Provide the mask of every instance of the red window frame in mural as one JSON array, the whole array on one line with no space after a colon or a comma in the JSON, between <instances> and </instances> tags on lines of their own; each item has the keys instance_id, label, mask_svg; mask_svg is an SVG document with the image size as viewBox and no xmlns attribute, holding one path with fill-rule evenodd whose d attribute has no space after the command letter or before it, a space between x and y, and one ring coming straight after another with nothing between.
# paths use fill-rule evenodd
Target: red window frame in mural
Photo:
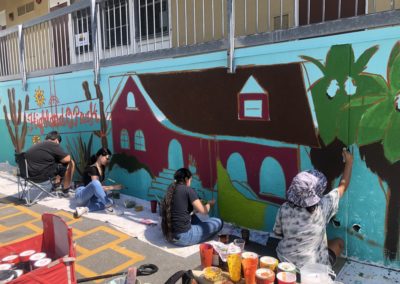
<instances>
[{"instance_id":1,"label":"red window frame in mural","mask_svg":"<svg viewBox=\"0 0 400 284\"><path fill-rule=\"evenodd\" d=\"M267 93L240 93L238 96L238 108L239 120L269 121L270 120L269 105L269 94ZM247 116L245 116L245 102L248 101L261 101L262 108L261 113L261 117Z\"/></svg>"}]
</instances>

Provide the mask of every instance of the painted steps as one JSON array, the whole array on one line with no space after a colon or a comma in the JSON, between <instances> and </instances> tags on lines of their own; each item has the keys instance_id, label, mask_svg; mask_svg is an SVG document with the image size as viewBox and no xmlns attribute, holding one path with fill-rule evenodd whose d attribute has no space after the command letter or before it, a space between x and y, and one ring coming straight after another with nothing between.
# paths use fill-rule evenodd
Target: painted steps
<instances>
[{"instance_id":1,"label":"painted steps","mask_svg":"<svg viewBox=\"0 0 400 284\"><path fill-rule=\"evenodd\" d=\"M154 198L159 201L163 198L169 186L174 180L173 175L174 177L175 170L169 169L162 169L164 170L157 175L153 180L149 189L148 194L150 198ZM200 198L204 198L204 189L201 181L198 175L194 174L192 177L192 182L191 187L195 189L198 193Z\"/></svg>"}]
</instances>

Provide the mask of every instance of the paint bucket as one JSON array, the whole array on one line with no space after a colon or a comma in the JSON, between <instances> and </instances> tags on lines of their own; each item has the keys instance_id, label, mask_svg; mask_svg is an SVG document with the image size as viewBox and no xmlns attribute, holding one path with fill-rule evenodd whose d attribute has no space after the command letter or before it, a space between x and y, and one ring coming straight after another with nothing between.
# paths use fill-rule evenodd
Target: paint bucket
<instances>
[{"instance_id":1,"label":"paint bucket","mask_svg":"<svg viewBox=\"0 0 400 284\"><path fill-rule=\"evenodd\" d=\"M41 253L36 253L30 256L29 258L30 266L30 270L33 270L34 268L34 263L39 260L45 258L46 258L46 253L40 252Z\"/></svg>"},{"instance_id":2,"label":"paint bucket","mask_svg":"<svg viewBox=\"0 0 400 284\"><path fill-rule=\"evenodd\" d=\"M21 252L19 255L20 261L20 265L21 269L22 269L26 272L30 271L30 262L29 260L30 256L31 256L37 252L34 250L28 250Z\"/></svg>"},{"instance_id":3,"label":"paint bucket","mask_svg":"<svg viewBox=\"0 0 400 284\"><path fill-rule=\"evenodd\" d=\"M267 268L273 270L271 271L276 271L276 269L278 265L279 261L276 258L268 256L264 256L260 258L260 267L263 268Z\"/></svg>"},{"instance_id":4,"label":"paint bucket","mask_svg":"<svg viewBox=\"0 0 400 284\"><path fill-rule=\"evenodd\" d=\"M256 282L256 271L258 267L258 256L256 253L252 252L245 252L241 254L242 258L242 264L243 272L246 284L255 284Z\"/></svg>"},{"instance_id":5,"label":"paint bucket","mask_svg":"<svg viewBox=\"0 0 400 284\"><path fill-rule=\"evenodd\" d=\"M294 264L287 262L282 262L278 264L278 272L287 272L296 273L296 268Z\"/></svg>"},{"instance_id":6,"label":"paint bucket","mask_svg":"<svg viewBox=\"0 0 400 284\"><path fill-rule=\"evenodd\" d=\"M277 274L278 284L296 284L296 274L291 272L280 272Z\"/></svg>"},{"instance_id":7,"label":"paint bucket","mask_svg":"<svg viewBox=\"0 0 400 284\"><path fill-rule=\"evenodd\" d=\"M256 284L273 284L275 280L275 274L271 269L265 268L258 268L256 272Z\"/></svg>"},{"instance_id":8,"label":"paint bucket","mask_svg":"<svg viewBox=\"0 0 400 284\"><path fill-rule=\"evenodd\" d=\"M51 259L49 258L43 258L39 260L38 259L35 263L34 261L33 268L35 269L39 268L44 267L51 263Z\"/></svg>"},{"instance_id":9,"label":"paint bucket","mask_svg":"<svg viewBox=\"0 0 400 284\"><path fill-rule=\"evenodd\" d=\"M21 252L19 255L20 261L23 262L29 262L29 260L30 256L31 256L37 252L34 250L28 250Z\"/></svg>"},{"instance_id":10,"label":"paint bucket","mask_svg":"<svg viewBox=\"0 0 400 284\"><path fill-rule=\"evenodd\" d=\"M315 263L311 263L313 264L307 264L303 266L300 270L301 277L302 283L308 284L327 283L332 283L332 280L330 276L331 275L335 276L334 272L326 265Z\"/></svg>"},{"instance_id":11,"label":"paint bucket","mask_svg":"<svg viewBox=\"0 0 400 284\"><path fill-rule=\"evenodd\" d=\"M0 271L7 270L11 270L13 266L12 264L7 263L4 263L0 264Z\"/></svg>"},{"instance_id":12,"label":"paint bucket","mask_svg":"<svg viewBox=\"0 0 400 284\"><path fill-rule=\"evenodd\" d=\"M15 265L17 265L20 261L19 256L17 254L14 254L7 256L2 259L1 262L4 263L8 263L14 266Z\"/></svg>"}]
</instances>

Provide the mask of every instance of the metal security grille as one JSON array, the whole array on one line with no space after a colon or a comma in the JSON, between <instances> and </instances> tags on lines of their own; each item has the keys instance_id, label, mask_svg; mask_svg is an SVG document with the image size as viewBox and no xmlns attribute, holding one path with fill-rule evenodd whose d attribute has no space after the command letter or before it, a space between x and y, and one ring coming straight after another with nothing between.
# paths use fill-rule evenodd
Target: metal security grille
<instances>
[{"instance_id":1,"label":"metal security grille","mask_svg":"<svg viewBox=\"0 0 400 284\"><path fill-rule=\"evenodd\" d=\"M93 63L97 74L101 61L127 56L180 47L197 46L201 49L201 43L224 41L224 49L229 41L229 51L236 47L241 47L249 43L242 39L252 35L263 34L264 44L268 43L349 31L371 27L371 21L359 24L361 17L374 15L378 26L387 25L378 16L400 8L400 0L218 0L81 0L71 5L52 12L45 16L29 21L18 27L12 27L0 32L0 80L6 80L2 77L32 74L37 71L59 68L66 68ZM326 33L310 29L305 33L303 27L333 21ZM26 12L33 7L24 5L20 12Z\"/></svg>"}]
</instances>

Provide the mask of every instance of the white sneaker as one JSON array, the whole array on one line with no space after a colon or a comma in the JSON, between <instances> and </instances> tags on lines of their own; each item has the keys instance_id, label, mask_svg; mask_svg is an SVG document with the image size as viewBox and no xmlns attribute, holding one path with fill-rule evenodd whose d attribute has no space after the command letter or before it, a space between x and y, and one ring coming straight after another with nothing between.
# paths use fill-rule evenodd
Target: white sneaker
<instances>
[{"instance_id":1,"label":"white sneaker","mask_svg":"<svg viewBox=\"0 0 400 284\"><path fill-rule=\"evenodd\" d=\"M105 208L106 213L108 214L117 215L115 216L120 216L124 214L124 212L122 210L118 209L116 205L111 205L113 206L109 206Z\"/></svg>"},{"instance_id":2,"label":"white sneaker","mask_svg":"<svg viewBox=\"0 0 400 284\"><path fill-rule=\"evenodd\" d=\"M81 217L81 216L89 211L88 207L76 207L76 209L74 213L74 218L78 218Z\"/></svg>"}]
</instances>

